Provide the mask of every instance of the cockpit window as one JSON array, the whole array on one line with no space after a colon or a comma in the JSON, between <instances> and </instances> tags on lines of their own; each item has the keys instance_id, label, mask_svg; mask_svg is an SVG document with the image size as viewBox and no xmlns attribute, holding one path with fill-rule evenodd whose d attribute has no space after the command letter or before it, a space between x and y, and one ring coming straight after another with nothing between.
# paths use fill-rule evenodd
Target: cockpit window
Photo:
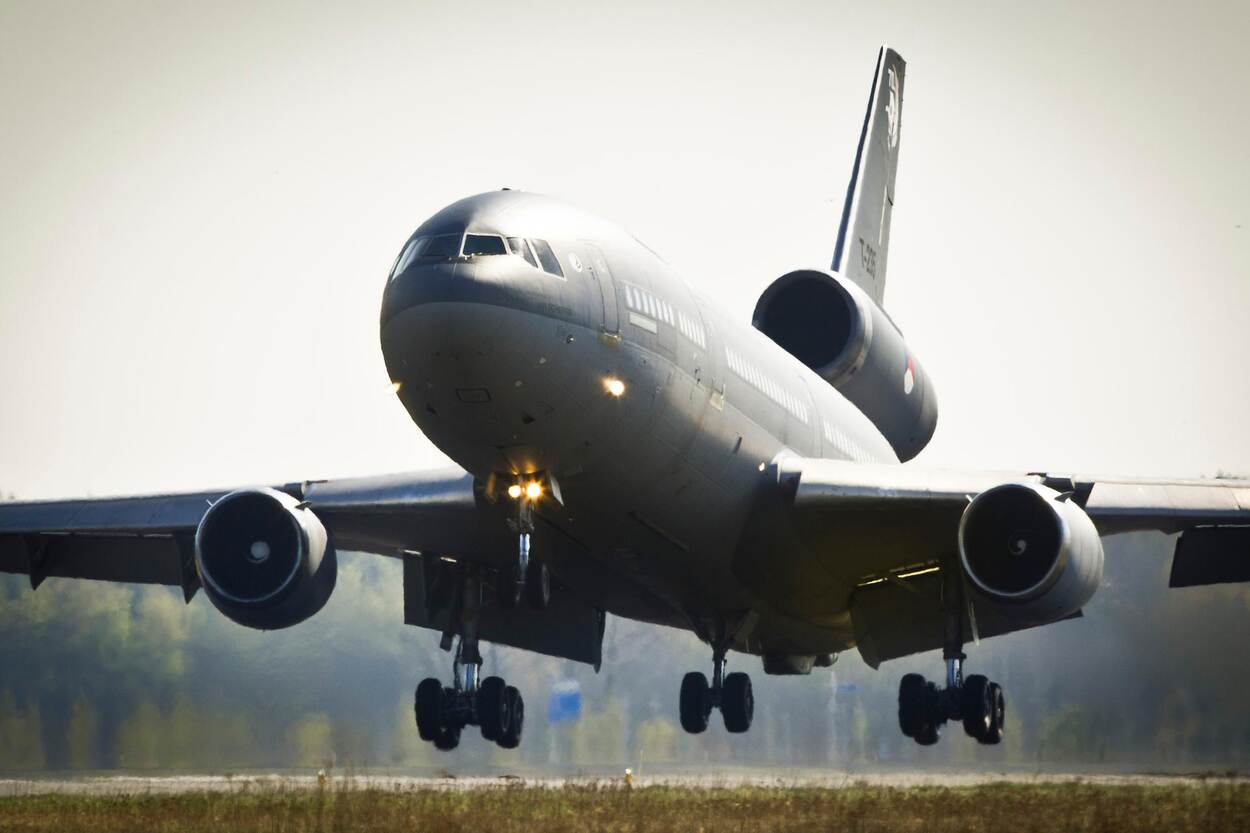
<instances>
[{"instance_id":1,"label":"cockpit window","mask_svg":"<svg viewBox=\"0 0 1250 833\"><path fill-rule=\"evenodd\" d=\"M425 243L417 248L416 257L437 257L444 258L455 257L460 254L461 234L449 234L418 238Z\"/></svg>"},{"instance_id":2,"label":"cockpit window","mask_svg":"<svg viewBox=\"0 0 1250 833\"><path fill-rule=\"evenodd\" d=\"M463 255L502 255L507 254L503 239L493 235L467 234L465 238L463 250Z\"/></svg>"},{"instance_id":3,"label":"cockpit window","mask_svg":"<svg viewBox=\"0 0 1250 833\"><path fill-rule=\"evenodd\" d=\"M523 257L533 268L539 268L536 259L529 246L524 238L508 237L507 242L512 254Z\"/></svg>"},{"instance_id":4,"label":"cockpit window","mask_svg":"<svg viewBox=\"0 0 1250 833\"><path fill-rule=\"evenodd\" d=\"M549 245L545 240L537 239L531 239L530 241L542 265L543 270L553 275L560 277L564 277L559 261Z\"/></svg>"},{"instance_id":5,"label":"cockpit window","mask_svg":"<svg viewBox=\"0 0 1250 833\"><path fill-rule=\"evenodd\" d=\"M410 240L395 263L390 276L393 279L403 273L417 257L444 258L456 257L460 254L461 235L457 234L450 235L426 235L417 237Z\"/></svg>"}]
</instances>

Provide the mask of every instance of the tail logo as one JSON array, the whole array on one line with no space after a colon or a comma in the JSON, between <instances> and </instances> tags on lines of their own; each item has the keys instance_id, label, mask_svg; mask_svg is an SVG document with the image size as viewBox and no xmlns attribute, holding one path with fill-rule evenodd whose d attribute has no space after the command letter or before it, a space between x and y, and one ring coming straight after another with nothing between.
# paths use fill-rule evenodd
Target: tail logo
<instances>
[{"instance_id":1,"label":"tail logo","mask_svg":"<svg viewBox=\"0 0 1250 833\"><path fill-rule=\"evenodd\" d=\"M909 395L914 388L915 380L914 365L911 356L907 355L906 367L903 376L903 388L905 395Z\"/></svg>"},{"instance_id":2,"label":"tail logo","mask_svg":"<svg viewBox=\"0 0 1250 833\"><path fill-rule=\"evenodd\" d=\"M892 150L897 147L899 139L900 117L900 90L898 76L894 66L887 69L887 77L889 92L889 99L886 110L888 125L888 136L889 146Z\"/></svg>"}]
</instances>

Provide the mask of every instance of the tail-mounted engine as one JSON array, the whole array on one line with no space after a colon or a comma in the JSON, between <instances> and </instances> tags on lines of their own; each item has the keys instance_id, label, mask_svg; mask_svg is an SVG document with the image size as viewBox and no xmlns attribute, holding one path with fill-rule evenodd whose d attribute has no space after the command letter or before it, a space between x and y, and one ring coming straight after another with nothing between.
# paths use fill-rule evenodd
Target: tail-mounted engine
<instances>
[{"instance_id":1,"label":"tail-mounted engine","mask_svg":"<svg viewBox=\"0 0 1250 833\"><path fill-rule=\"evenodd\" d=\"M875 424L903 462L912 458L926 446L935 431L938 411L935 392L916 358L908 350L901 333L881 308L856 284L832 272L808 269L792 271L773 282L759 298L753 316L753 325L826 380L856 406Z\"/></svg>"},{"instance_id":2,"label":"tail-mounted engine","mask_svg":"<svg viewBox=\"0 0 1250 833\"><path fill-rule=\"evenodd\" d=\"M272 630L292 626L309 618L323 607L335 587L337 571L336 555L323 525L313 512L288 494L267 488L232 491L213 504L200 521L195 540L195 562L202 586L213 605L232 621L255 629Z\"/></svg>"},{"instance_id":3,"label":"tail-mounted engine","mask_svg":"<svg viewBox=\"0 0 1250 833\"><path fill-rule=\"evenodd\" d=\"M1101 583L1104 557L1101 540L1091 518L1070 498L1042 485L1021 483L997 486L979 494L964 511L959 529L959 548L963 569L977 589L1010 617L1038 623L1056 621L1077 612L1088 602Z\"/></svg>"}]
</instances>

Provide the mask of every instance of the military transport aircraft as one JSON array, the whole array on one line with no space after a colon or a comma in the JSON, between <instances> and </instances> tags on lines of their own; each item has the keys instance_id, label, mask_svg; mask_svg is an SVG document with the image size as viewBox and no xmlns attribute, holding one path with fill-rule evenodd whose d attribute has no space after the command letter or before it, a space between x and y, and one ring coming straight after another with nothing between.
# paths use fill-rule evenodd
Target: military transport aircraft
<instances>
[{"instance_id":1,"label":"military transport aircraft","mask_svg":"<svg viewBox=\"0 0 1250 833\"><path fill-rule=\"evenodd\" d=\"M956 720L981 744L1001 741L1005 714L1003 691L983 675L964 675L964 643L1079 616L1102 580L1102 536L1136 529L1179 533L1171 576L1172 586L1250 580L1250 481L1141 481L1062 474L932 470L903 464L927 446L939 414L933 384L882 305L901 124L905 63L895 51L881 48L830 269L804 268L784 274L763 291L749 325L720 313L645 245L620 229L557 200L509 189L459 200L425 221L405 243L385 283L380 320L381 347L396 394L420 430L458 465L458 469L177 494L0 505L0 570L28 574L34 589L49 575L180 586L188 602L200 587L221 613L248 628L285 629L316 614L336 586L336 550L362 551L402 559L405 623L440 631L443 650L454 650L450 685L430 677L415 689L415 722L422 738L450 750L470 724L504 748L519 744L524 718L523 696L498 676L481 677L481 639L599 666L606 613L691 630L711 648L712 675L692 671L680 682L679 715L687 732L703 732L716 708L730 733L748 730L755 708L748 674L725 671L729 651L758 655L767 674L806 674L856 646L868 664L941 647L946 661L944 686L910 673L900 681L898 712L901 730L923 746L937 742L940 726Z\"/></svg>"}]
</instances>

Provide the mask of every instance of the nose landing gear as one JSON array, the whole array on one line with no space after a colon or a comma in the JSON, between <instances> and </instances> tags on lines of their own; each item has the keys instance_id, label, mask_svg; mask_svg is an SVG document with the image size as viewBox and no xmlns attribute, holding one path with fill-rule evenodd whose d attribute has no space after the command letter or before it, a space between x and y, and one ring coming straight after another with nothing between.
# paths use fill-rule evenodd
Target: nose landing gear
<instances>
[{"instance_id":1,"label":"nose landing gear","mask_svg":"<svg viewBox=\"0 0 1250 833\"><path fill-rule=\"evenodd\" d=\"M478 725L485 739L507 749L516 748L520 743L524 721L524 703L520 691L495 675L479 681L482 659L478 647L478 622L482 590L477 568L466 566L460 578L460 592L453 607L440 643L444 650L449 650L458 632L459 637L453 664L454 687L446 687L436 678L425 678L417 687L414 700L415 719L420 737L441 750L455 749L459 744L462 731L468 725Z\"/></svg>"},{"instance_id":2,"label":"nose landing gear","mask_svg":"<svg viewBox=\"0 0 1250 833\"><path fill-rule=\"evenodd\" d=\"M957 568L949 566L944 570L943 598L946 602L946 631L944 653L947 673L945 687L940 689L919 674L905 674L899 684L898 715L901 732L923 746L937 744L940 727L949 721L962 721L966 734L985 745L997 745L1004 737L1005 701L1002 686L981 675L963 676L963 624L964 602L962 577Z\"/></svg>"},{"instance_id":3,"label":"nose landing gear","mask_svg":"<svg viewBox=\"0 0 1250 833\"><path fill-rule=\"evenodd\" d=\"M542 496L544 491L541 482L535 480L524 484L516 483L509 487L508 494L516 503L515 516L508 521L510 529L517 535L518 543L517 558L506 574L501 574L497 584L498 600L503 608L512 609L524 598L528 605L534 610L546 610L550 601L550 575L545 563L531 555L531 537L534 531L533 509L535 504Z\"/></svg>"}]
</instances>

